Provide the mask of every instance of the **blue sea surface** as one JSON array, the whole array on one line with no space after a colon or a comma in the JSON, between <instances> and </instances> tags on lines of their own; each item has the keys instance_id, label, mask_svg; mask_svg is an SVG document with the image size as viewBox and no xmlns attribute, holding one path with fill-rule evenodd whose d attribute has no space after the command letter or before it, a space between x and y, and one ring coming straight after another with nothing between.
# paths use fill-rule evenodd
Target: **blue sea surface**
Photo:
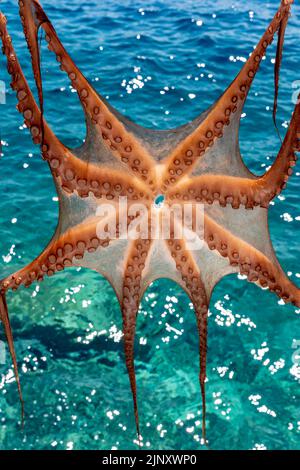
<instances>
[{"instance_id":1,"label":"blue sea surface","mask_svg":"<svg viewBox=\"0 0 300 470\"><path fill-rule=\"evenodd\" d=\"M42 4L71 56L94 86L118 110L141 125L157 129L173 128L190 121L213 103L237 74L276 11L279 1L185 0L153 0L91 1L43 0ZM22 288L7 295L21 376L26 414L25 430L20 429L20 408L10 360L6 349L7 360L0 364L0 449L137 449L131 393L125 366L121 336L122 322L117 300L109 283L92 271L72 268L27 289ZM223 279L215 288L210 306L207 381L207 434L210 449L300 449L300 372L299 359L300 337L300 310L284 304L273 294L250 284L240 276L232 275ZM173 282L163 279L152 284L145 294L138 317L136 359L139 406L143 449L207 449L201 445L201 400L198 381L198 338L193 310L186 294ZM0 127L2 146L0 163L0 279L32 261L49 242L58 221L58 204L54 184L47 165L40 157L39 148L33 144L16 106L16 95L10 88L5 59L0 56L0 78L7 86L6 104L0 104ZM253 172L261 175L276 157L280 142L272 123L273 73L276 45L273 41L248 97L241 123L240 142L243 159ZM77 96L43 40L41 45L46 117L58 137L68 146L80 146L85 136L84 116ZM285 192L273 202L269 215L270 233L278 259L293 282L300 286L300 168L298 164ZM287 29L281 74L278 122L281 134L285 132L294 105L295 91L300 89L300 5L297 1ZM30 60L15 1L1 0L0 9L7 15L9 30L25 73L34 89ZM3 360L3 342L0 351Z\"/></svg>"}]
</instances>

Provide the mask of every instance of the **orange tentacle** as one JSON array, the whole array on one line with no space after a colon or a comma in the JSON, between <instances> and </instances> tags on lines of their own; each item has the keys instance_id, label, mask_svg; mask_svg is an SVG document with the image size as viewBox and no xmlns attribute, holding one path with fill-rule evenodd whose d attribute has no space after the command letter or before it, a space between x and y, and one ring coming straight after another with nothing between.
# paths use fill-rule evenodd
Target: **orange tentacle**
<instances>
[{"instance_id":1,"label":"orange tentacle","mask_svg":"<svg viewBox=\"0 0 300 470\"><path fill-rule=\"evenodd\" d=\"M223 137L224 126L228 125L231 121L231 117L237 110L242 108L256 73L268 46L272 41L283 20L287 20L291 6L282 2L275 16L253 52L238 75L218 101L205 119L200 124L196 130L179 144L166 161L166 168L163 177L163 188L165 189L173 185L185 174L190 173L197 162L214 143L215 139Z\"/></svg>"},{"instance_id":2,"label":"orange tentacle","mask_svg":"<svg viewBox=\"0 0 300 470\"><path fill-rule=\"evenodd\" d=\"M23 24L25 35L32 58L32 63L37 79L38 89L41 89L41 77L39 72L38 45L36 32L39 26L43 28L46 34L46 39L49 44L49 49L55 53L62 70L66 71L72 83L77 92L84 109L90 118L92 123L97 126L105 144L109 149L113 151L112 153L124 163L141 179L153 187L155 178L155 174L152 167L152 159L133 134L128 131L91 86L67 53L59 39L54 28L47 16L38 2L33 0L22 0L20 3L20 12L21 18L24 17Z\"/></svg>"},{"instance_id":3,"label":"orange tentacle","mask_svg":"<svg viewBox=\"0 0 300 470\"><path fill-rule=\"evenodd\" d=\"M41 118L43 118L43 93L41 73L40 62L40 53L38 43L38 30L42 22L47 20L46 16L38 18L33 16L32 11L32 7L38 6L38 2L29 2L25 0L24 1L20 0L19 3L20 15L21 19L25 32L26 39L28 43L29 48L32 59L32 63L34 64L33 71L36 84L38 92L39 101L41 110Z\"/></svg>"},{"instance_id":4,"label":"orange tentacle","mask_svg":"<svg viewBox=\"0 0 300 470\"><path fill-rule=\"evenodd\" d=\"M227 258L232 266L237 268L240 273L247 276L248 281L258 283L262 287L268 287L270 291L274 292L287 303L291 302L298 307L300 307L300 289L291 282L285 275L278 264L273 263L267 256L246 242L238 238L215 222L205 214L204 229L204 238L208 246L212 250L217 250L221 256Z\"/></svg>"},{"instance_id":5,"label":"orange tentacle","mask_svg":"<svg viewBox=\"0 0 300 470\"><path fill-rule=\"evenodd\" d=\"M55 173L56 177L60 179L63 190L68 193L72 193L76 191L80 197L88 197L90 192L97 198L105 198L109 200L116 199L121 196L126 196L131 200L148 200L152 199L152 194L148 187L140 180L133 176L129 177L120 171L98 166L81 160L69 154L67 159L60 161L56 164Z\"/></svg>"},{"instance_id":6,"label":"orange tentacle","mask_svg":"<svg viewBox=\"0 0 300 470\"><path fill-rule=\"evenodd\" d=\"M0 34L3 44L3 49L7 58L8 70L12 77L12 88L17 91L18 103L18 110L24 115L25 123L31 132L34 143L38 144L42 144L41 118L43 122L44 135L42 149L44 159L48 161L52 174L60 180L62 188L67 192L70 193L76 190L81 197L87 197L90 191L97 197L117 195L126 195L134 199L142 198L148 198L152 195L145 183L134 176L129 179L116 170L110 169L103 169L93 164L84 161L74 156L71 151L62 144L53 133L47 123L42 117L41 112L36 103L33 95L24 76L7 31L6 24L6 18L1 13L0 18Z\"/></svg>"},{"instance_id":7,"label":"orange tentacle","mask_svg":"<svg viewBox=\"0 0 300 470\"><path fill-rule=\"evenodd\" d=\"M274 95L273 114L273 118L274 124L279 134L277 126L276 119L277 107L279 88L279 79L280 69L282 58L282 54L284 41L284 37L286 28L288 21L288 15L283 17L278 30L278 40L277 44L276 57L274 69Z\"/></svg>"},{"instance_id":8,"label":"orange tentacle","mask_svg":"<svg viewBox=\"0 0 300 470\"><path fill-rule=\"evenodd\" d=\"M262 184L259 184L259 180L232 176L207 174L192 178L186 178L181 180L172 188L167 193L167 198L171 201L191 201L212 204L216 201L223 207L230 204L234 209L238 209L241 205L248 209L253 209L254 206L268 207L271 197L271 192L266 190Z\"/></svg>"},{"instance_id":9,"label":"orange tentacle","mask_svg":"<svg viewBox=\"0 0 300 470\"><path fill-rule=\"evenodd\" d=\"M150 240L140 240L133 241L128 255L124 272L123 299L121 309L122 309L124 341L124 347L126 362L126 366L128 371L133 399L135 419L138 438L140 436L139 417L138 413L137 394L134 360L134 342L136 327L136 319L142 292L141 283L142 275L151 244Z\"/></svg>"},{"instance_id":10,"label":"orange tentacle","mask_svg":"<svg viewBox=\"0 0 300 470\"><path fill-rule=\"evenodd\" d=\"M249 209L251 209L256 206L267 208L271 200L284 189L289 178L293 172L292 168L295 166L297 159L295 152L300 150L300 95L295 109L283 143L276 159L271 168L261 177L251 179L224 175L220 175L206 174L191 178L183 177L172 187L167 192L167 197L169 201L190 201L201 202L211 204L217 200L223 208L228 204L237 209L242 205Z\"/></svg>"},{"instance_id":11,"label":"orange tentacle","mask_svg":"<svg viewBox=\"0 0 300 470\"><path fill-rule=\"evenodd\" d=\"M190 297L194 307L197 323L199 338L200 371L199 378L202 400L202 437L205 443L206 441L206 405L205 388L206 372L207 350L207 331L208 309L208 301L205 287L202 281L200 272L196 264L186 246L184 240L178 240L170 239L167 243L171 254L176 264L176 268L180 273L187 292Z\"/></svg>"},{"instance_id":12,"label":"orange tentacle","mask_svg":"<svg viewBox=\"0 0 300 470\"><path fill-rule=\"evenodd\" d=\"M11 357L13 362L14 370L18 391L21 407L21 419L23 425L24 417L24 403L22 395L21 385L19 375L14 343L8 312L5 295L3 292L0 296L0 319L3 324L8 344Z\"/></svg>"},{"instance_id":13,"label":"orange tentacle","mask_svg":"<svg viewBox=\"0 0 300 470\"><path fill-rule=\"evenodd\" d=\"M45 276L51 276L58 272L74 265L74 260L81 260L87 252L92 253L99 249L103 249L107 247L116 239L123 235L126 227L122 226L124 223L124 217L127 224L127 229L138 214L132 216L126 214L126 209L116 207L113 213L108 215L104 218L100 215L87 219L81 223L70 228L63 233L56 234L42 253L35 260L25 267L15 273L0 281L0 294L5 292L10 289L16 290L22 285L28 287L35 281L41 282ZM104 223L108 225L112 221L116 232L112 235L106 232L99 234L99 225L100 221L102 230ZM125 213L127 220L124 216Z\"/></svg>"},{"instance_id":14,"label":"orange tentacle","mask_svg":"<svg viewBox=\"0 0 300 470\"><path fill-rule=\"evenodd\" d=\"M7 65L8 71L12 78L11 87L16 91L17 95L18 103L17 107L19 111L24 116L25 122L31 133L34 144L42 144L42 136L43 140L42 151L44 159L48 160L51 171L54 176L58 176L59 167L64 160L71 156L69 150L58 140L42 117L41 111L38 107L30 88L25 78L13 47L11 39L7 32L6 23L6 19L4 15L0 14L0 36L2 40L3 47L3 51L7 59ZM43 130L40 123L43 122Z\"/></svg>"},{"instance_id":15,"label":"orange tentacle","mask_svg":"<svg viewBox=\"0 0 300 470\"><path fill-rule=\"evenodd\" d=\"M13 47L11 38L8 33L6 25L7 23L5 16L0 12L0 36L2 40L3 48L3 53L6 55L8 72L12 77L11 87L17 92L18 104L17 109L24 115L25 123L30 130L34 144L41 144L41 113L25 78ZM44 120L45 140L43 151L51 150L54 154L65 154L65 147L58 141Z\"/></svg>"},{"instance_id":16,"label":"orange tentacle","mask_svg":"<svg viewBox=\"0 0 300 470\"><path fill-rule=\"evenodd\" d=\"M274 196L280 194L282 190L286 187L286 183L293 172L292 168L296 163L297 158L295 154L296 151L300 151L300 96L299 94L298 103L296 106L287 132L275 162L265 175L260 179L260 183Z\"/></svg>"},{"instance_id":17,"label":"orange tentacle","mask_svg":"<svg viewBox=\"0 0 300 470\"><path fill-rule=\"evenodd\" d=\"M86 252L93 252L101 247L106 248L111 241L109 238L103 239L99 239L97 235L97 226L100 218L89 223L85 222L68 230L57 239L53 239L43 253L39 256L31 263L14 274L9 276L0 283L0 291L5 293L8 289L17 290L22 285L28 287L35 281L42 281L45 276L52 276L56 272L64 270L67 267L73 266L73 259L81 260Z\"/></svg>"}]
</instances>

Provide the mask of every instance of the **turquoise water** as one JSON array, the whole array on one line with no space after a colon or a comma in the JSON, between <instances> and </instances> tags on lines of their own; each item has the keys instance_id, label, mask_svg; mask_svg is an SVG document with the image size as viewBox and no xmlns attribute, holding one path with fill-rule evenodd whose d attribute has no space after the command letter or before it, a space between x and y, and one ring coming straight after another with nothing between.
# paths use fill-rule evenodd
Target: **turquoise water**
<instances>
[{"instance_id":1,"label":"turquoise water","mask_svg":"<svg viewBox=\"0 0 300 470\"><path fill-rule=\"evenodd\" d=\"M117 301L109 284L97 274L86 270L70 269L38 285L8 295L26 409L26 423L23 433L19 425L19 403L9 360L0 366L0 449L136 449L134 417L121 340L121 317ZM192 119L211 104L231 81L272 17L279 2L212 0L197 2L189 0L98 2L44 0L43 4L66 47L78 65L94 85L115 107L138 123L153 128L175 127ZM273 294L260 290L239 277L229 276L221 281L214 292L210 308L207 398L207 430L210 449L295 449L300 447L299 372L295 364L296 341L300 341L299 310L282 304ZM198 382L198 340L193 312L186 294L171 281L161 280L154 283L145 294L138 319L136 358L140 414L144 449L200 449L200 398ZM15 108L15 94L9 88L6 105L0 105L0 124L3 153L0 158L0 278L26 264L42 251L56 228L58 205L52 179ZM243 157L251 170L260 175L276 155L280 143L272 124L273 64L276 49L273 44L256 79L245 108L240 137ZM83 114L65 74L60 72L54 57L43 44L42 58L47 119L63 142L71 146L80 145L85 133ZM271 208L269 221L272 240L280 262L293 281L299 285L300 196L299 192L300 170L298 165L287 189ZM299 79L299 47L300 6L294 6L287 32L282 70L278 121L282 134L292 111L293 82ZM7 15L11 34L25 72L33 86L31 69L15 1L0 1L1 10ZM0 79L9 84L4 58L0 57Z\"/></svg>"}]
</instances>

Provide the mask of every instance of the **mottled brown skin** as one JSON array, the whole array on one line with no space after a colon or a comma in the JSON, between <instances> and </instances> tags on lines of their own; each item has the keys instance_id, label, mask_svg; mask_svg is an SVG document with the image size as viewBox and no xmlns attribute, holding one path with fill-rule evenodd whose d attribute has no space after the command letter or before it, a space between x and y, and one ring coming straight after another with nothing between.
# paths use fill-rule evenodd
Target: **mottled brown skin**
<instances>
[{"instance_id":1,"label":"mottled brown skin","mask_svg":"<svg viewBox=\"0 0 300 470\"><path fill-rule=\"evenodd\" d=\"M48 246L31 264L0 282L0 317L4 326L12 357L21 401L23 403L16 359L5 296L7 290L29 285L70 266L83 266L96 270L110 281L119 300L123 318L125 355L133 397L136 426L139 435L139 425L134 360L134 341L137 315L141 299L149 284L160 277L167 277L178 283L188 294L194 306L199 336L200 366L199 378L201 387L203 416L202 432L205 441L205 393L208 307L213 288L222 277L230 273L241 273L246 275L249 281L268 288L285 301L300 307L300 291L283 273L273 250L268 231L268 208L270 201L283 190L297 160L295 152L300 150L300 104L296 105L287 133L274 163L262 177L256 177L244 166L238 144L238 129L242 109L252 82L268 46L278 31L277 60L275 66L275 84L274 117L276 112L280 65L285 30L290 12L291 0L283 0L271 23L241 71L216 103L206 112L192 122L175 130L165 131L146 130L120 115L94 90L66 52L49 20L38 1L24 0L18 2L26 39L30 51L39 100L37 104L24 76L8 34L4 15L0 13L0 34L9 72L12 78L11 86L17 93L18 109L23 115L35 144L40 145L43 158L47 161L56 185L60 206L59 224ZM129 209L133 209L136 202L142 202L151 212L155 198L160 194L164 195L166 207L174 202L182 206L186 203L204 203L204 248L192 252L186 239L175 239L175 227L183 222L175 216L168 240L156 240L149 231L150 237L124 240L121 235L124 224L128 227L134 217L117 211L117 237L98 238L96 210L108 201L116 207L120 196L127 196ZM45 31L50 50L54 52L62 70L66 72L78 94L85 113L87 129L86 141L81 148L72 150L63 145L51 130L43 116L43 95L38 38L39 27ZM155 209L157 214L156 225L161 219L161 209ZM109 213L106 220L110 221L112 217Z\"/></svg>"}]
</instances>

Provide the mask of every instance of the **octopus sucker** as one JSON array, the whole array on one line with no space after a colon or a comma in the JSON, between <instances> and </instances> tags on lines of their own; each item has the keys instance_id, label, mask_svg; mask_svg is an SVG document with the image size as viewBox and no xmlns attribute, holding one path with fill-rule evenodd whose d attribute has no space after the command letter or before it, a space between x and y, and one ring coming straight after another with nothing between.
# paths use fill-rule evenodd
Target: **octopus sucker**
<instances>
[{"instance_id":1,"label":"octopus sucker","mask_svg":"<svg viewBox=\"0 0 300 470\"><path fill-rule=\"evenodd\" d=\"M59 204L59 221L49 243L37 258L28 265L0 281L0 318L3 325L13 363L23 416L24 406L6 298L7 291L26 287L73 266L85 267L96 271L110 282L118 298L123 321L125 359L133 400L133 406L137 435L141 435L134 361L134 345L138 310L143 295L150 284L160 278L171 278L186 292L194 307L198 332L200 369L199 378L202 401L202 438L207 443L206 422L206 393L209 304L214 287L226 274L239 273L259 287L268 289L286 302L300 308L300 290L284 273L277 259L271 242L268 225L269 204L285 187L292 175L300 148L300 98L295 106L283 141L274 162L264 175L256 176L247 169L239 152L238 129L243 107L252 83L268 47L278 31L278 38L274 80L275 86L273 114L275 123L279 83L279 74L284 42L292 0L282 0L278 10L240 72L216 102L197 119L170 132L147 129L133 123L112 108L88 82L64 48L50 20L37 0L21 0L19 4L22 23L31 59L38 96L37 103L24 75L7 29L6 17L0 12L0 34L12 88L16 93L18 110L22 115L34 143L40 146L41 156L48 165L55 182ZM85 114L88 137L80 149L68 149L54 134L44 116L42 75L38 37L40 27L45 33L47 42L62 70L66 72L77 92Z\"/></svg>"}]
</instances>

